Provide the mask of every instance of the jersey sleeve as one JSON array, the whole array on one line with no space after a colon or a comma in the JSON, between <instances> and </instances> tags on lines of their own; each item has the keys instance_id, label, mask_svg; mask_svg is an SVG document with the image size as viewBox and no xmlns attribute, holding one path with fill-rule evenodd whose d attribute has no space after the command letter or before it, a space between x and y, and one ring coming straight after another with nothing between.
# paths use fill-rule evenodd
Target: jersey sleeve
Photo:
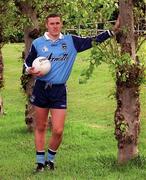
<instances>
[{"instance_id":1,"label":"jersey sleeve","mask_svg":"<svg viewBox=\"0 0 146 180\"><path fill-rule=\"evenodd\" d=\"M32 63L35 58L37 58L37 52L34 45L32 44L31 48L27 57L25 60L24 66L27 68L32 66Z\"/></svg>"},{"instance_id":2,"label":"jersey sleeve","mask_svg":"<svg viewBox=\"0 0 146 180\"><path fill-rule=\"evenodd\" d=\"M108 30L104 32L99 34L99 35L91 37L84 37L76 36L72 35L73 42L76 50L78 51L76 52L81 52L86 50L92 47L92 44L93 40L97 42L97 43L101 43L108 39L109 38L114 35L113 31Z\"/></svg>"}]
</instances>

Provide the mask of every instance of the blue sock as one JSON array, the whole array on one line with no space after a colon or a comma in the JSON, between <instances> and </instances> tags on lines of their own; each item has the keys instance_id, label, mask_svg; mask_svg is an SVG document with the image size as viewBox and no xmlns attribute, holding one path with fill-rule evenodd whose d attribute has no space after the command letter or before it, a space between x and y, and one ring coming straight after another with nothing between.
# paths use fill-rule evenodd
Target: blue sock
<instances>
[{"instance_id":1,"label":"blue sock","mask_svg":"<svg viewBox=\"0 0 146 180\"><path fill-rule=\"evenodd\" d=\"M45 164L45 152L43 151L39 152L41 151L37 151L36 153L36 157L37 163Z\"/></svg>"},{"instance_id":2,"label":"blue sock","mask_svg":"<svg viewBox=\"0 0 146 180\"><path fill-rule=\"evenodd\" d=\"M48 149L48 159L46 160L53 162L54 162L55 157L56 153L57 152L50 149Z\"/></svg>"}]
</instances>

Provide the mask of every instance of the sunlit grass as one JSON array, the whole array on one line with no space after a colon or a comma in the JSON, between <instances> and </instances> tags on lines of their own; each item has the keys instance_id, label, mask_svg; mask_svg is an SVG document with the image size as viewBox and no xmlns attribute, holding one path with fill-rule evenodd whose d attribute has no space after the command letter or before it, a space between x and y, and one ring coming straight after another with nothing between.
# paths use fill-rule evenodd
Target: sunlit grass
<instances>
[{"instance_id":1,"label":"sunlit grass","mask_svg":"<svg viewBox=\"0 0 146 180\"><path fill-rule=\"evenodd\" d=\"M114 136L114 113L116 106L115 99L110 95L114 93L115 89L115 85L107 66L104 64L98 67L93 74L92 78L85 84L80 85L79 82L80 74L87 63L81 60L88 57L90 52L86 52L79 55L76 61L70 78L68 82L68 112L64 134L64 139L56 157L56 169L53 173L45 171L43 174L34 174L33 170L35 167L35 151L33 139L33 135L27 132L24 120L25 102L25 97L21 90L20 83L20 77L22 69L22 63L20 59L23 46L23 44L9 44L3 47L3 52L5 67L4 75L5 81L5 87L2 91L2 95L4 99L5 116L0 118L0 180L30 180L34 180L38 179L43 180L49 179L58 180L107 180L131 180L140 179L145 180L146 174L146 121L146 89L144 85L141 87L141 131L139 139L139 143L140 157L123 166L119 166L117 163L117 143Z\"/></svg>"}]
</instances>

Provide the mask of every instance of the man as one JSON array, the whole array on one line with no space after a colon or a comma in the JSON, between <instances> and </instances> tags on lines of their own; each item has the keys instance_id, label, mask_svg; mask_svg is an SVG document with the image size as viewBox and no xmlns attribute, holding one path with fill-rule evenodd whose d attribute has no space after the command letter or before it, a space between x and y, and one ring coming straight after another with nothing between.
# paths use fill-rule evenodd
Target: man
<instances>
[{"instance_id":1,"label":"man","mask_svg":"<svg viewBox=\"0 0 146 180\"><path fill-rule=\"evenodd\" d=\"M67 107L66 98L66 82L68 79L77 54L77 53L88 49L92 47L92 43L93 39L100 43L104 41L114 35L114 31L117 31L119 24L118 20L116 23L113 31L108 30L104 32L93 38L92 37L82 38L77 36L69 35L62 35L61 31L63 24L60 16L56 14L50 14L46 19L46 24L47 32L42 36L33 41L29 54L25 61L26 71L36 77L36 80L33 91L32 96L30 99L35 108L36 119L35 126L35 132L34 130L35 138L36 154L37 166L36 171L40 172L44 170L44 166L51 170L54 170L54 161L55 155L60 145L62 140ZM51 68L50 72L43 76L40 71L36 71L32 64L33 60L39 56L48 57L51 63ZM51 136L49 140L48 151L47 155L47 159L45 162L45 137L46 129L48 121L48 116L49 112L51 115L51 120L52 124L51 131Z\"/></svg>"}]
</instances>

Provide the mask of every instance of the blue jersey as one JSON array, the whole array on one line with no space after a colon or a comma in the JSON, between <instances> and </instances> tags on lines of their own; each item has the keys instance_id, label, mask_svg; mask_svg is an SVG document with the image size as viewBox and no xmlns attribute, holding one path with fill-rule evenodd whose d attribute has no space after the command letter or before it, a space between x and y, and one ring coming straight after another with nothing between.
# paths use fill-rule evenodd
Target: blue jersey
<instances>
[{"instance_id":1,"label":"blue jersey","mask_svg":"<svg viewBox=\"0 0 146 180\"><path fill-rule=\"evenodd\" d=\"M72 69L77 53L80 52L84 51L92 47L92 41L94 40L98 43L100 43L104 41L114 34L110 31L106 31L94 37L83 37L71 35L61 35L59 39L55 41L55 42L48 38L47 34L46 33L42 36L36 39L32 42L32 45L28 56L25 61L25 66L27 67L31 67L34 59L40 56L46 57L50 57L51 66L51 70L45 75L41 77L36 78L51 84L65 84L68 79Z\"/></svg>"}]
</instances>

